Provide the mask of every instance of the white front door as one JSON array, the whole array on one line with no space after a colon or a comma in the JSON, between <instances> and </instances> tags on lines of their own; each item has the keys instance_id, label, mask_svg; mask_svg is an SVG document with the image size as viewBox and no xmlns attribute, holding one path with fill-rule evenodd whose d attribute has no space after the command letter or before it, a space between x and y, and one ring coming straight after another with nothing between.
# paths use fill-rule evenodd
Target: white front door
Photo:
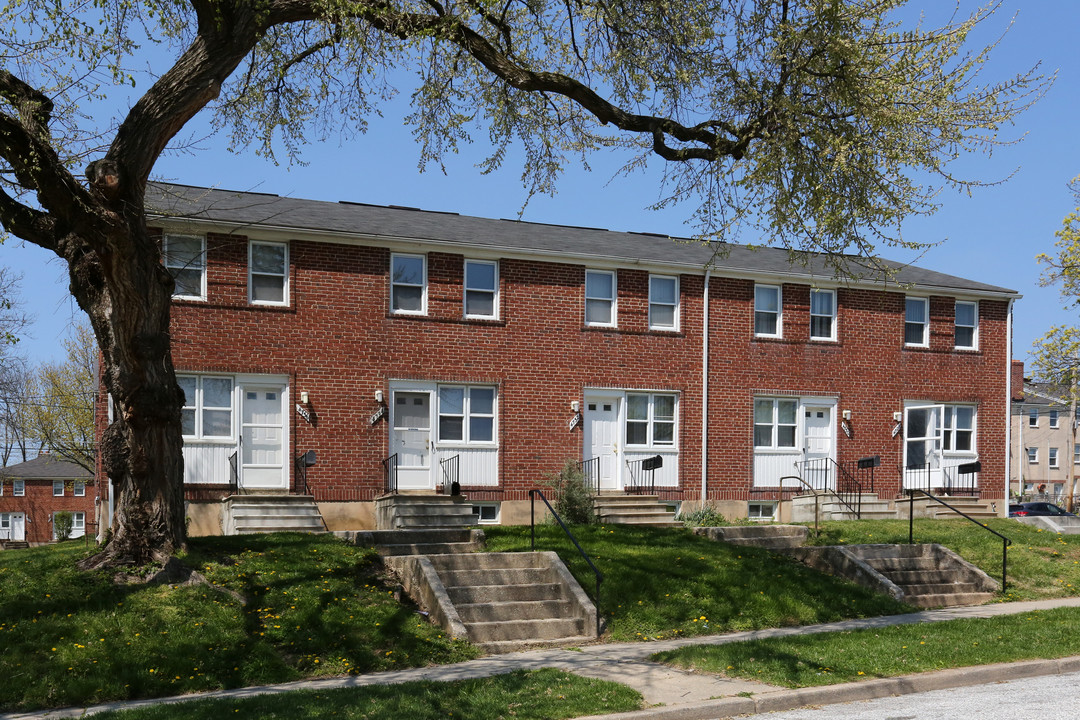
<instances>
[{"instance_id":1,"label":"white front door","mask_svg":"<svg viewBox=\"0 0 1080 720\"><path fill-rule=\"evenodd\" d=\"M829 459L834 457L834 425L832 421L832 407L827 406L805 405L803 409L804 435L803 450L805 465L804 479L817 489L835 489L835 479Z\"/></svg>"},{"instance_id":2,"label":"white front door","mask_svg":"<svg viewBox=\"0 0 1080 720\"><path fill-rule=\"evenodd\" d=\"M391 401L391 455L398 454L398 488L402 490L433 490L435 485L431 469L431 392L426 390L416 391L393 390Z\"/></svg>"},{"instance_id":3,"label":"white front door","mask_svg":"<svg viewBox=\"0 0 1080 720\"><path fill-rule=\"evenodd\" d=\"M245 384L240 386L241 400L240 457L239 480L241 487L252 489L287 490L288 474L285 459L285 441L283 399L286 386L278 384Z\"/></svg>"},{"instance_id":4,"label":"white front door","mask_svg":"<svg viewBox=\"0 0 1080 720\"><path fill-rule=\"evenodd\" d=\"M921 405L905 407L904 432L904 487L928 489L942 486L942 420L944 412L943 405Z\"/></svg>"},{"instance_id":5,"label":"white front door","mask_svg":"<svg viewBox=\"0 0 1080 720\"><path fill-rule=\"evenodd\" d=\"M598 458L599 487L603 490L617 490L620 486L620 441L619 422L621 396L587 396L585 400L584 425L584 439L585 461Z\"/></svg>"},{"instance_id":6,"label":"white front door","mask_svg":"<svg viewBox=\"0 0 1080 720\"><path fill-rule=\"evenodd\" d=\"M0 513L0 540L25 541L25 515L22 513Z\"/></svg>"}]
</instances>

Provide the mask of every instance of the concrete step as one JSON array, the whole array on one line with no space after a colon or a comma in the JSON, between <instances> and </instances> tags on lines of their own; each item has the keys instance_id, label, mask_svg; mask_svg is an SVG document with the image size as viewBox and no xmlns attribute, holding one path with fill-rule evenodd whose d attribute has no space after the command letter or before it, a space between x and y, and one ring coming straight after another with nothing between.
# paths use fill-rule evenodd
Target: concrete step
<instances>
[{"instance_id":1,"label":"concrete step","mask_svg":"<svg viewBox=\"0 0 1080 720\"><path fill-rule=\"evenodd\" d=\"M446 588L447 592L455 606L459 604L469 604L507 602L523 602L540 601L554 599L558 600L562 598L562 586L556 582L542 582L525 585L478 585L451 587Z\"/></svg>"},{"instance_id":2,"label":"concrete step","mask_svg":"<svg viewBox=\"0 0 1080 720\"><path fill-rule=\"evenodd\" d=\"M879 571L895 584L900 586L922 584L951 583L957 578L952 571L934 569L930 570L895 570Z\"/></svg>"},{"instance_id":3,"label":"concrete step","mask_svg":"<svg viewBox=\"0 0 1080 720\"><path fill-rule=\"evenodd\" d=\"M384 557L406 555L434 555L483 552L485 545L481 542L466 542L462 543L424 543L402 544L386 544L377 546L377 552Z\"/></svg>"},{"instance_id":4,"label":"concrete step","mask_svg":"<svg viewBox=\"0 0 1080 720\"><path fill-rule=\"evenodd\" d=\"M805 543L809 530L805 526L785 525L759 525L751 526L700 527L693 528L694 534L701 535L714 540L745 546L751 546L774 550L800 547Z\"/></svg>"},{"instance_id":5,"label":"concrete step","mask_svg":"<svg viewBox=\"0 0 1080 720\"><path fill-rule=\"evenodd\" d=\"M448 554L434 555L428 558L437 571L475 570L528 569L548 569L543 554L528 552L516 552L514 553L486 553L475 555L462 555Z\"/></svg>"},{"instance_id":6,"label":"concrete step","mask_svg":"<svg viewBox=\"0 0 1080 720\"><path fill-rule=\"evenodd\" d=\"M486 622L514 622L526 620L556 619L568 616L573 608L568 600L544 600L467 603L454 603L462 620L467 624Z\"/></svg>"},{"instance_id":7,"label":"concrete step","mask_svg":"<svg viewBox=\"0 0 1080 720\"><path fill-rule=\"evenodd\" d=\"M979 592L978 584L969 582L945 582L941 583L903 584L898 584L904 592L906 597L928 595L934 595Z\"/></svg>"},{"instance_id":8,"label":"concrete step","mask_svg":"<svg viewBox=\"0 0 1080 720\"><path fill-rule=\"evenodd\" d=\"M6 540L1 542L0 543L0 547L6 550L28 549L29 545L27 541Z\"/></svg>"},{"instance_id":9,"label":"concrete step","mask_svg":"<svg viewBox=\"0 0 1080 720\"><path fill-rule=\"evenodd\" d=\"M893 571L931 571L936 570L938 566L933 558L921 557L871 557L865 559L868 564L880 572L887 573Z\"/></svg>"},{"instance_id":10,"label":"concrete step","mask_svg":"<svg viewBox=\"0 0 1080 720\"><path fill-rule=\"evenodd\" d=\"M992 600L997 596L993 593L985 592L974 592L970 593L957 593L905 596L904 601L914 606L926 608L960 606L983 604Z\"/></svg>"},{"instance_id":11,"label":"concrete step","mask_svg":"<svg viewBox=\"0 0 1080 720\"><path fill-rule=\"evenodd\" d=\"M363 541L376 545L438 543L466 543L474 541L472 531L466 528L436 528L432 529L400 530L383 530L367 531Z\"/></svg>"},{"instance_id":12,"label":"concrete step","mask_svg":"<svg viewBox=\"0 0 1080 720\"><path fill-rule=\"evenodd\" d=\"M521 585L537 583L549 583L555 580L550 570L546 568L486 568L475 570L439 570L439 574L447 588L466 586L498 584L513 585Z\"/></svg>"},{"instance_id":13,"label":"concrete step","mask_svg":"<svg viewBox=\"0 0 1080 720\"><path fill-rule=\"evenodd\" d=\"M520 651L555 644L565 647L570 647L595 642L597 637L591 635L579 635L559 638L557 642L540 643L529 640L516 640L494 641L475 643L489 654L502 654Z\"/></svg>"},{"instance_id":14,"label":"concrete step","mask_svg":"<svg viewBox=\"0 0 1080 720\"><path fill-rule=\"evenodd\" d=\"M567 637L583 635L585 631L583 618L554 619L520 620L509 622L487 622L467 623L469 638L472 642L480 644L492 642L512 640L526 640L530 642L538 642L559 640Z\"/></svg>"}]
</instances>

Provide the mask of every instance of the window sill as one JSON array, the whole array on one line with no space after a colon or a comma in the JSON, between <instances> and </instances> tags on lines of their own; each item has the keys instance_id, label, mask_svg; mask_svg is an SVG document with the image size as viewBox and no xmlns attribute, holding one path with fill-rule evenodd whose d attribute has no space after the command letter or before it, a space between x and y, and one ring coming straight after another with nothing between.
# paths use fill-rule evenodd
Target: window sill
<instances>
[{"instance_id":1,"label":"window sill","mask_svg":"<svg viewBox=\"0 0 1080 720\"><path fill-rule=\"evenodd\" d=\"M385 317L389 320L425 322L466 326L499 328L507 326L507 321L503 319L468 318L460 317L438 317L427 314L419 314L397 313L389 312Z\"/></svg>"}]
</instances>

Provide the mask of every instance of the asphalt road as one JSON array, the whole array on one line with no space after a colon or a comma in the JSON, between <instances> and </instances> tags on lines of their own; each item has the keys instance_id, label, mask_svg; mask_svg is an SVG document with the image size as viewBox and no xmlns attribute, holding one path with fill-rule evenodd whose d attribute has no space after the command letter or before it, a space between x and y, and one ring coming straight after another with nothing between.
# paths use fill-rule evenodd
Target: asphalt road
<instances>
[{"instance_id":1,"label":"asphalt road","mask_svg":"<svg viewBox=\"0 0 1080 720\"><path fill-rule=\"evenodd\" d=\"M922 693L758 715L763 720L956 720L965 718L983 720L1074 720L1080 717L1080 673L1047 676Z\"/></svg>"}]
</instances>

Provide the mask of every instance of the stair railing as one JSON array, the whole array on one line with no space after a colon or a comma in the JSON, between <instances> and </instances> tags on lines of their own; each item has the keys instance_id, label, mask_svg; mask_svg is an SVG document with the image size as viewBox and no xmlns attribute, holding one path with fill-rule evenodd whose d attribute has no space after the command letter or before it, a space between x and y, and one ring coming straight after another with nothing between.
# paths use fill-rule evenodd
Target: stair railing
<instances>
[{"instance_id":1,"label":"stair railing","mask_svg":"<svg viewBox=\"0 0 1080 720\"><path fill-rule=\"evenodd\" d=\"M238 495L240 491L237 461L237 451L235 451L228 457L229 471L229 491L231 495Z\"/></svg>"},{"instance_id":2,"label":"stair railing","mask_svg":"<svg viewBox=\"0 0 1080 720\"><path fill-rule=\"evenodd\" d=\"M655 470L663 465L663 457L658 455L633 461L625 460L629 473L629 480L625 488L625 493L640 494L655 494Z\"/></svg>"},{"instance_id":3,"label":"stair railing","mask_svg":"<svg viewBox=\"0 0 1080 720\"><path fill-rule=\"evenodd\" d=\"M600 457L594 457L577 463L577 467L582 474L585 487L593 494L600 494Z\"/></svg>"},{"instance_id":4,"label":"stair railing","mask_svg":"<svg viewBox=\"0 0 1080 720\"><path fill-rule=\"evenodd\" d=\"M396 452L382 461L384 473L384 493L388 494L392 493L396 494L398 491L398 463L399 457Z\"/></svg>"},{"instance_id":5,"label":"stair railing","mask_svg":"<svg viewBox=\"0 0 1080 720\"><path fill-rule=\"evenodd\" d=\"M795 478L814 495L830 494L843 506L858 519L861 519L863 487L856 477L848 470L831 458L827 457L795 462L796 472ZM830 478L835 478L836 482L830 482Z\"/></svg>"},{"instance_id":6,"label":"stair railing","mask_svg":"<svg viewBox=\"0 0 1080 720\"><path fill-rule=\"evenodd\" d=\"M314 450L309 450L297 456L294 461L296 477L296 491L298 495L309 496L313 494L308 485L308 468L315 465L316 461L316 454Z\"/></svg>"},{"instance_id":7,"label":"stair railing","mask_svg":"<svg viewBox=\"0 0 1080 720\"><path fill-rule=\"evenodd\" d=\"M596 608L596 628L597 638L601 633L601 618L600 589L603 578L603 574L599 571L593 562L583 549L573 534L546 498L540 489L531 489L528 491L530 503L531 547L534 552L536 548L535 527L535 500L538 496L547 507L548 510L558 523L592 570L595 576L595 594L594 601Z\"/></svg>"},{"instance_id":8,"label":"stair railing","mask_svg":"<svg viewBox=\"0 0 1080 720\"><path fill-rule=\"evenodd\" d=\"M909 496L909 545L914 544L913 539L914 501L916 492L948 508L953 512L959 515L983 529L1002 539L1002 592L1006 590L1007 574L1007 549L1012 544L1011 540L1002 534L990 528L982 522L968 515L944 500L924 490L916 488L905 490Z\"/></svg>"},{"instance_id":9,"label":"stair railing","mask_svg":"<svg viewBox=\"0 0 1080 720\"><path fill-rule=\"evenodd\" d=\"M975 460L951 465L934 467L929 462L916 465L900 466L900 471L902 486L911 489L919 489L931 494L935 489L933 482L934 472L940 472L940 483L937 488L951 496L966 496L979 497L980 493L977 483L977 473L981 471L981 461Z\"/></svg>"},{"instance_id":10,"label":"stair railing","mask_svg":"<svg viewBox=\"0 0 1080 720\"><path fill-rule=\"evenodd\" d=\"M443 481L443 494L452 494L451 489L455 483L459 483L459 465L460 455L455 455L451 457L440 461L440 465Z\"/></svg>"}]
</instances>

